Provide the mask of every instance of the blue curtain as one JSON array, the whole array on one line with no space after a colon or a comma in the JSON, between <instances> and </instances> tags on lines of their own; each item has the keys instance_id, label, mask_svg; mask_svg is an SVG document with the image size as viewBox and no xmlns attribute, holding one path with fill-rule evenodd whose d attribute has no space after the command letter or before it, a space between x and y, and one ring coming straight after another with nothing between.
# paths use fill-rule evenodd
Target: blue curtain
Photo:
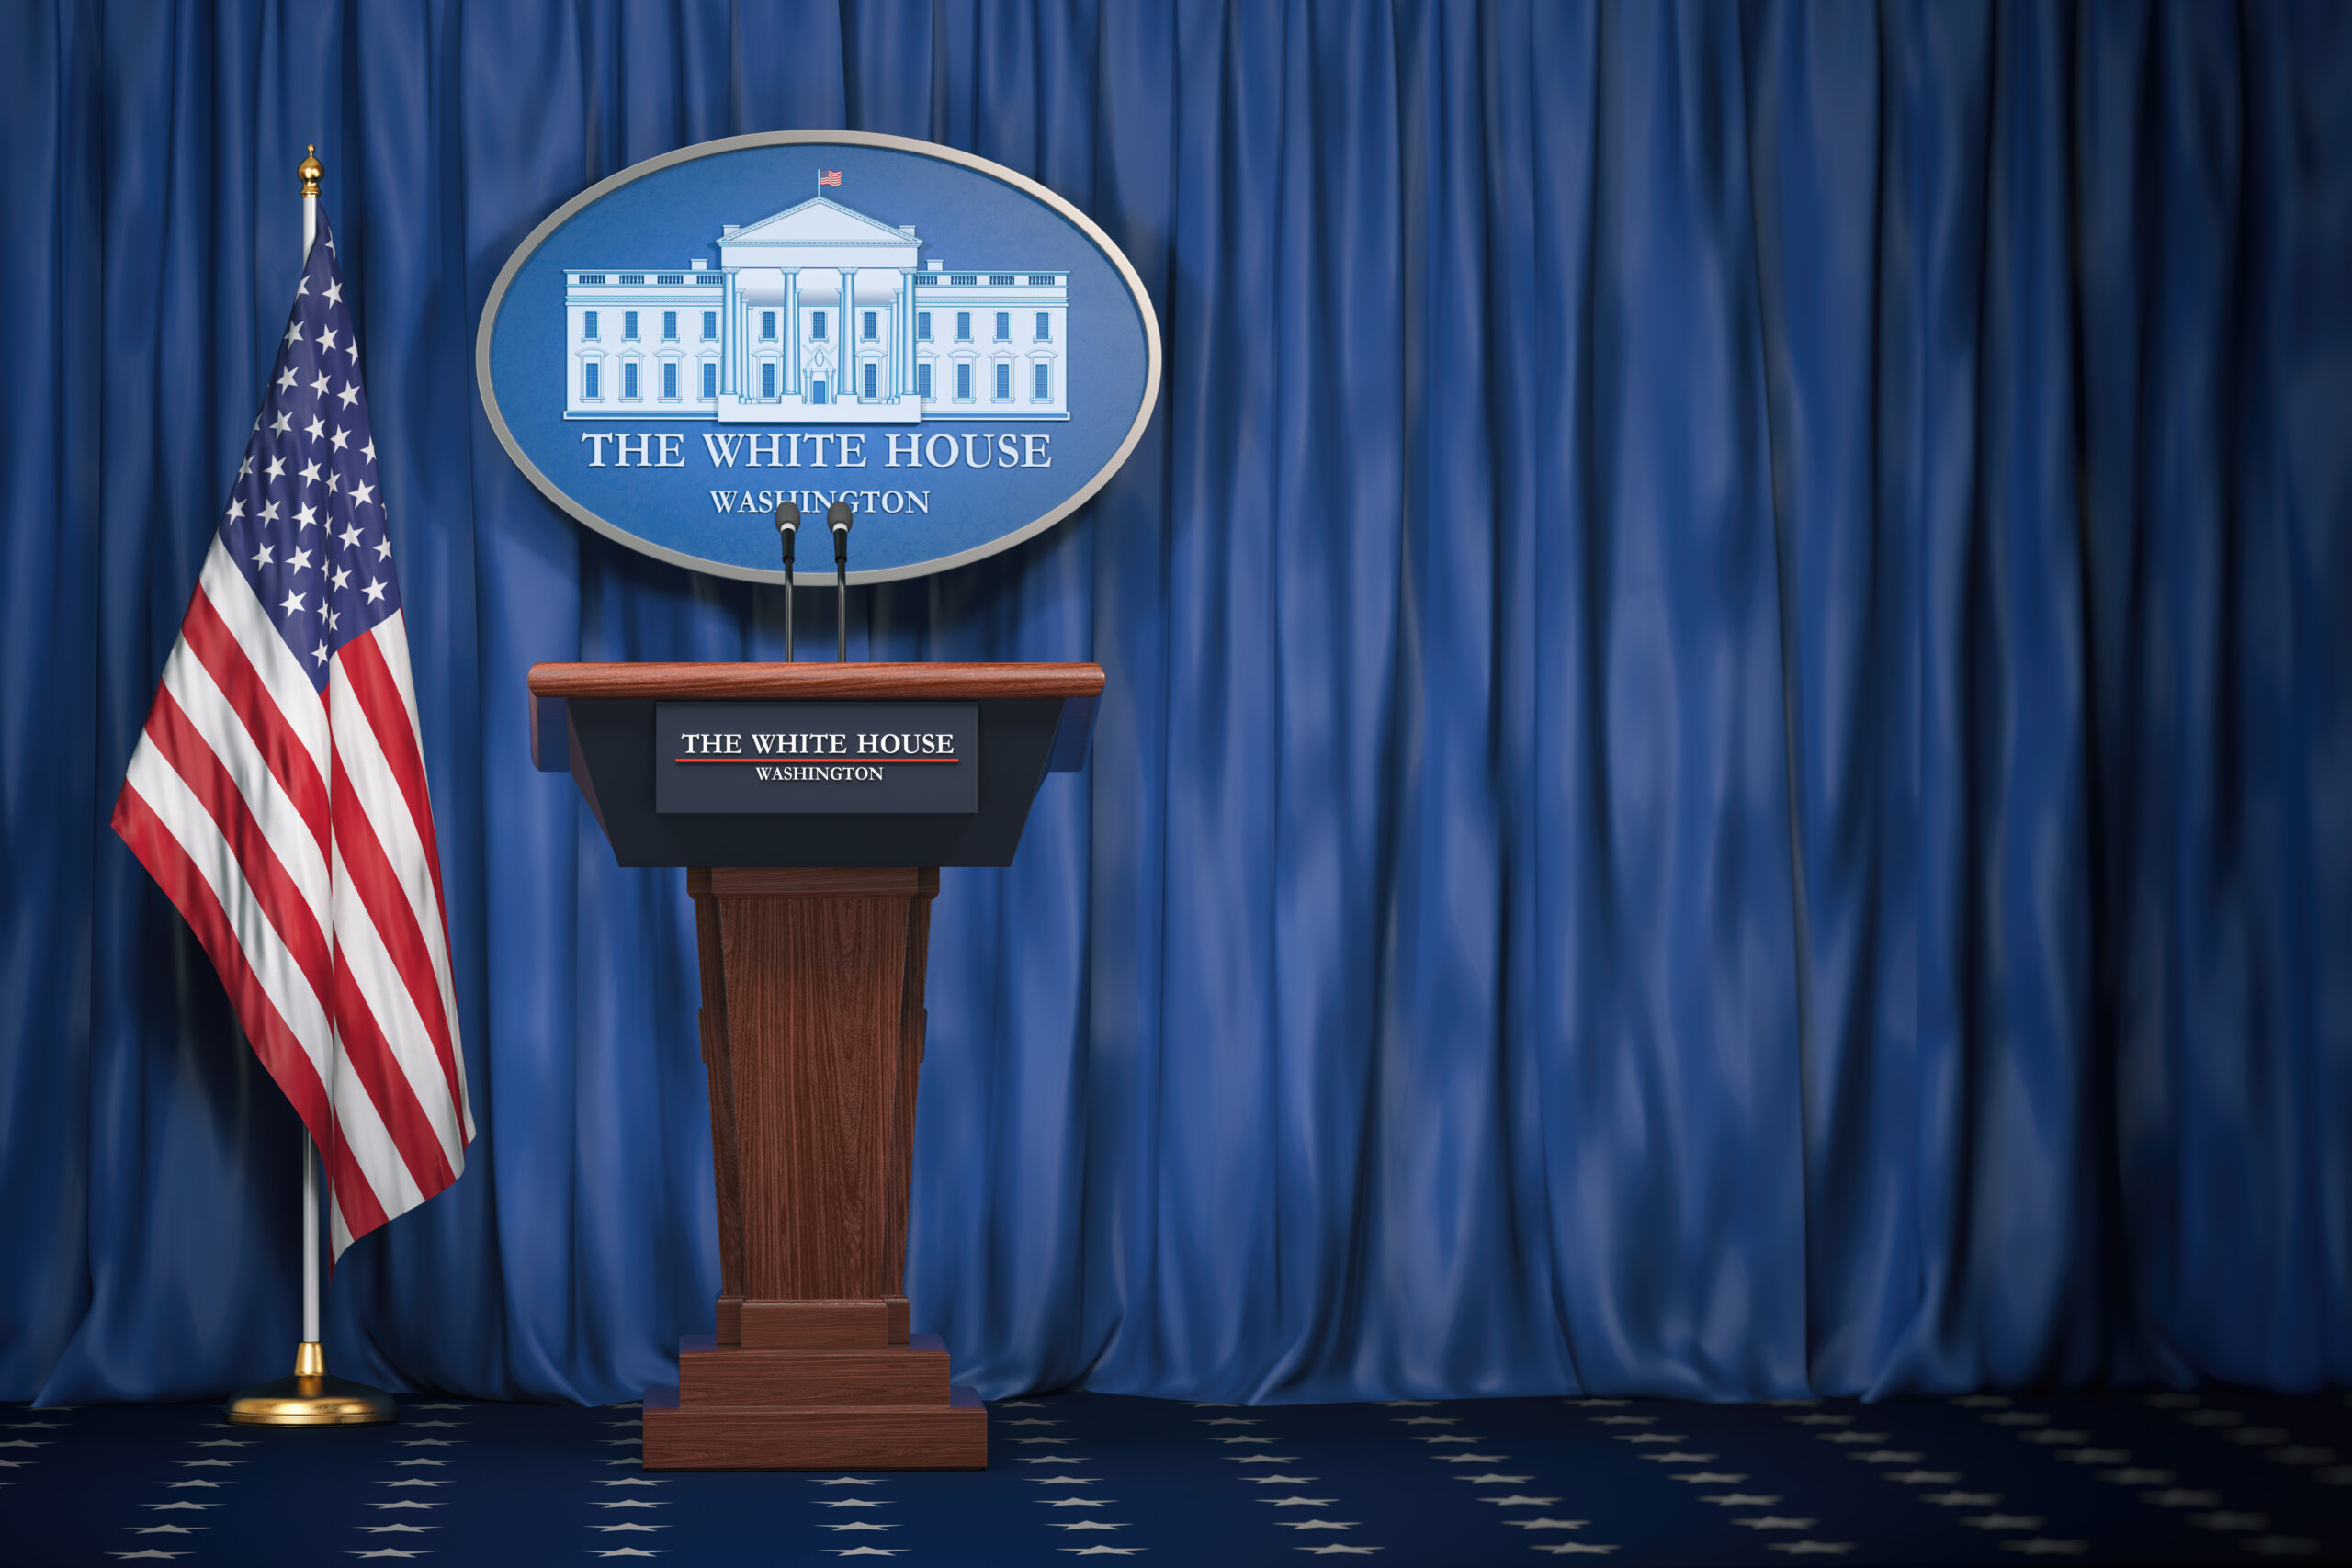
<instances>
[{"instance_id":1,"label":"blue curtain","mask_svg":"<svg viewBox=\"0 0 2352 1568\"><path fill-rule=\"evenodd\" d=\"M1095 217L1133 258L1159 307L1169 355L1161 411L1126 470L1080 517L988 563L854 597L856 657L1100 660L1111 682L1089 771L1047 784L1015 868L947 873L936 915L910 1280L917 1315L988 1394L1051 1384L1228 1400L1635 1390L1710 1399L2208 1375L2289 1388L2352 1378L2352 37L2342 5L1448 4L1427 0L276 4L40 2L0 66L12 367L1 379L0 1398L74 1402L204 1395L284 1371L294 1335L298 1125L242 1045L198 945L104 824L233 470L300 263L294 164L315 141L358 318L412 636L481 1142L457 1188L353 1249L328 1292L335 1368L385 1384L519 1398L628 1398L707 1317L717 1270L689 909L680 874L617 870L568 782L529 769L523 671L533 660L777 658L779 598L626 554L554 512L492 440L471 385L472 334L493 273L535 222L594 179L683 143L770 128L846 128L938 140L1036 176Z\"/></svg>"}]
</instances>

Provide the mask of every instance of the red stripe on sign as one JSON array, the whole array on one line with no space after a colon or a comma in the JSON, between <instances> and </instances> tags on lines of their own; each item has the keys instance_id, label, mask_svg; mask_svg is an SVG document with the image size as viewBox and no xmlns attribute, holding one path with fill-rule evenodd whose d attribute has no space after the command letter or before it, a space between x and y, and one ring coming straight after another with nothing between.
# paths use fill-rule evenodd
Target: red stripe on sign
<instances>
[{"instance_id":1,"label":"red stripe on sign","mask_svg":"<svg viewBox=\"0 0 2352 1568\"><path fill-rule=\"evenodd\" d=\"M443 894L436 840L420 740L412 724L408 707L372 634L348 643L335 657L370 723L393 779L408 804L430 873L436 910L441 913L443 944L447 947L447 903Z\"/></svg>"},{"instance_id":2,"label":"red stripe on sign","mask_svg":"<svg viewBox=\"0 0 2352 1568\"><path fill-rule=\"evenodd\" d=\"M361 1084L423 1197L429 1199L457 1179L438 1135L403 1071L378 1020L347 968L338 965L334 981L333 1015L345 1044L343 1060Z\"/></svg>"},{"instance_id":3,"label":"red stripe on sign","mask_svg":"<svg viewBox=\"0 0 2352 1568\"><path fill-rule=\"evenodd\" d=\"M257 752L293 802L325 855L329 830L328 793L313 756L286 717L212 603L198 588L182 629L183 639L202 663L252 737Z\"/></svg>"},{"instance_id":4,"label":"red stripe on sign","mask_svg":"<svg viewBox=\"0 0 2352 1568\"><path fill-rule=\"evenodd\" d=\"M176 838L170 833L143 798L127 785L118 796L111 823L197 936L219 973L237 1017L255 1052L315 1138L323 1143L330 1121L324 1087L310 1058L252 970L220 900Z\"/></svg>"},{"instance_id":5,"label":"red stripe on sign","mask_svg":"<svg viewBox=\"0 0 2352 1568\"><path fill-rule=\"evenodd\" d=\"M327 941L311 908L286 869L232 777L166 687L161 687L145 731L221 832L257 905L288 951L316 996L324 1000L331 962Z\"/></svg>"},{"instance_id":6,"label":"red stripe on sign","mask_svg":"<svg viewBox=\"0 0 2352 1568\"><path fill-rule=\"evenodd\" d=\"M364 813L339 750L333 755L334 848L369 919L423 1021L454 1107L460 1103L451 1032L427 935L418 922L413 904L384 852L372 820ZM458 1120L459 1136L463 1142L462 1122Z\"/></svg>"}]
</instances>

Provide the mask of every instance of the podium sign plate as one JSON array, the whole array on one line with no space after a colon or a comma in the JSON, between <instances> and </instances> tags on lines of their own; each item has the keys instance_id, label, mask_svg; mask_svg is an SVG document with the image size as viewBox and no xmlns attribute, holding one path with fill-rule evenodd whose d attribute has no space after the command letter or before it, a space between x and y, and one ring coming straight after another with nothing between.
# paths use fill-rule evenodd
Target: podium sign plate
<instances>
[{"instance_id":1,"label":"podium sign plate","mask_svg":"<svg viewBox=\"0 0 2352 1568\"><path fill-rule=\"evenodd\" d=\"M658 702L652 739L656 812L662 814L971 814L978 809L979 741L977 703L748 702Z\"/></svg>"}]
</instances>

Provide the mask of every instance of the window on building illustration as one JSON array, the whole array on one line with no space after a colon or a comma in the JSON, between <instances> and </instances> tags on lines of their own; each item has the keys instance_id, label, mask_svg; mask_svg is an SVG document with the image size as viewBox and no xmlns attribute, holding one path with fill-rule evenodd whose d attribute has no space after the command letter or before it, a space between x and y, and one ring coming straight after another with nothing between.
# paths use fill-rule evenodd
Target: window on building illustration
<instances>
[{"instance_id":1,"label":"window on building illustration","mask_svg":"<svg viewBox=\"0 0 2352 1568\"><path fill-rule=\"evenodd\" d=\"M959 310L956 314L956 336L958 341L969 341L971 337L971 312Z\"/></svg>"},{"instance_id":2,"label":"window on building illustration","mask_svg":"<svg viewBox=\"0 0 2352 1568\"><path fill-rule=\"evenodd\" d=\"M916 371L917 391L920 398L928 400L933 397L933 365L926 360L919 365Z\"/></svg>"},{"instance_id":3,"label":"window on building illustration","mask_svg":"<svg viewBox=\"0 0 2352 1568\"><path fill-rule=\"evenodd\" d=\"M1040 363L1034 367L1034 381L1033 397L1038 400L1050 400L1050 369L1047 364Z\"/></svg>"},{"instance_id":4,"label":"window on building illustration","mask_svg":"<svg viewBox=\"0 0 2352 1568\"><path fill-rule=\"evenodd\" d=\"M632 360L623 365L623 385L622 395L624 399L634 400L639 397L639 365Z\"/></svg>"},{"instance_id":5,"label":"window on building illustration","mask_svg":"<svg viewBox=\"0 0 2352 1568\"><path fill-rule=\"evenodd\" d=\"M826 381L822 379L816 379L811 382L809 401L815 405L824 405L828 400L828 389Z\"/></svg>"},{"instance_id":6,"label":"window on building illustration","mask_svg":"<svg viewBox=\"0 0 2352 1568\"><path fill-rule=\"evenodd\" d=\"M633 310L624 311L624 339L636 340L639 335L638 312Z\"/></svg>"},{"instance_id":7,"label":"window on building illustration","mask_svg":"<svg viewBox=\"0 0 2352 1568\"><path fill-rule=\"evenodd\" d=\"M662 396L665 400L675 400L679 394L679 367L676 361L665 361L662 367Z\"/></svg>"},{"instance_id":8,"label":"window on building illustration","mask_svg":"<svg viewBox=\"0 0 2352 1568\"><path fill-rule=\"evenodd\" d=\"M961 400L970 400L972 397L972 367L967 362L956 365L956 398Z\"/></svg>"},{"instance_id":9,"label":"window on building illustration","mask_svg":"<svg viewBox=\"0 0 2352 1568\"><path fill-rule=\"evenodd\" d=\"M827 337L827 312L823 310L812 311L812 337L821 341Z\"/></svg>"},{"instance_id":10,"label":"window on building illustration","mask_svg":"<svg viewBox=\"0 0 2352 1568\"><path fill-rule=\"evenodd\" d=\"M712 399L716 397L718 389L718 371L716 362L706 361L702 367L702 398Z\"/></svg>"},{"instance_id":11,"label":"window on building illustration","mask_svg":"<svg viewBox=\"0 0 2352 1568\"><path fill-rule=\"evenodd\" d=\"M590 310L583 313L582 335L584 339L594 340L598 338L598 311Z\"/></svg>"},{"instance_id":12,"label":"window on building illustration","mask_svg":"<svg viewBox=\"0 0 2352 1568\"><path fill-rule=\"evenodd\" d=\"M866 310L862 313L862 338L866 341L876 341L877 337L877 311Z\"/></svg>"},{"instance_id":13,"label":"window on building illustration","mask_svg":"<svg viewBox=\"0 0 2352 1568\"><path fill-rule=\"evenodd\" d=\"M1000 311L995 313L995 341L1010 341L1010 311Z\"/></svg>"},{"instance_id":14,"label":"window on building illustration","mask_svg":"<svg viewBox=\"0 0 2352 1568\"><path fill-rule=\"evenodd\" d=\"M665 341L676 341L678 334L678 313L674 310L665 310L662 314L662 336Z\"/></svg>"},{"instance_id":15,"label":"window on building illustration","mask_svg":"<svg viewBox=\"0 0 2352 1568\"><path fill-rule=\"evenodd\" d=\"M1043 342L1051 341L1051 320L1049 312L1040 311L1035 313L1034 336L1035 341Z\"/></svg>"},{"instance_id":16,"label":"window on building illustration","mask_svg":"<svg viewBox=\"0 0 2352 1568\"><path fill-rule=\"evenodd\" d=\"M593 360L583 366L583 399L594 400L600 399L600 366Z\"/></svg>"},{"instance_id":17,"label":"window on building illustration","mask_svg":"<svg viewBox=\"0 0 2352 1568\"><path fill-rule=\"evenodd\" d=\"M763 362L761 368L762 398L773 400L776 395L776 365L773 362Z\"/></svg>"},{"instance_id":18,"label":"window on building illustration","mask_svg":"<svg viewBox=\"0 0 2352 1568\"><path fill-rule=\"evenodd\" d=\"M995 366L995 378L994 397L1001 400L1009 400L1011 396L1011 367L1009 363L1000 362Z\"/></svg>"},{"instance_id":19,"label":"window on building illustration","mask_svg":"<svg viewBox=\"0 0 2352 1568\"><path fill-rule=\"evenodd\" d=\"M772 310L762 312L762 329L761 335L763 340L772 341L776 337L776 312Z\"/></svg>"},{"instance_id":20,"label":"window on building illustration","mask_svg":"<svg viewBox=\"0 0 2352 1568\"><path fill-rule=\"evenodd\" d=\"M878 366L872 362L866 362L863 367L863 395L869 400L878 396Z\"/></svg>"},{"instance_id":21,"label":"window on building illustration","mask_svg":"<svg viewBox=\"0 0 2352 1568\"><path fill-rule=\"evenodd\" d=\"M702 338L707 341L716 340L718 333L718 312L714 310L707 310L702 313Z\"/></svg>"},{"instance_id":22,"label":"window on building illustration","mask_svg":"<svg viewBox=\"0 0 2352 1568\"><path fill-rule=\"evenodd\" d=\"M916 338L921 341L930 341L932 337L931 311L919 311L916 316Z\"/></svg>"}]
</instances>

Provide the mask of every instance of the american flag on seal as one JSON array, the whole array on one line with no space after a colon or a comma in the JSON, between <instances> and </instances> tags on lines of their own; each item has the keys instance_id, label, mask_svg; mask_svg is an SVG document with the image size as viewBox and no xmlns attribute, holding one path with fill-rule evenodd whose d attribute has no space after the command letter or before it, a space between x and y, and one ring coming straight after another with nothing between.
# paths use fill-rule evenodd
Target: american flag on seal
<instances>
[{"instance_id":1,"label":"american flag on seal","mask_svg":"<svg viewBox=\"0 0 2352 1568\"><path fill-rule=\"evenodd\" d=\"M351 314L322 212L263 407L115 807L111 824L183 915L212 959L253 1047L319 1144L333 1192L329 1224L334 1252L452 1184L474 1134L461 1058L440 874L404 628Z\"/></svg>"}]
</instances>

